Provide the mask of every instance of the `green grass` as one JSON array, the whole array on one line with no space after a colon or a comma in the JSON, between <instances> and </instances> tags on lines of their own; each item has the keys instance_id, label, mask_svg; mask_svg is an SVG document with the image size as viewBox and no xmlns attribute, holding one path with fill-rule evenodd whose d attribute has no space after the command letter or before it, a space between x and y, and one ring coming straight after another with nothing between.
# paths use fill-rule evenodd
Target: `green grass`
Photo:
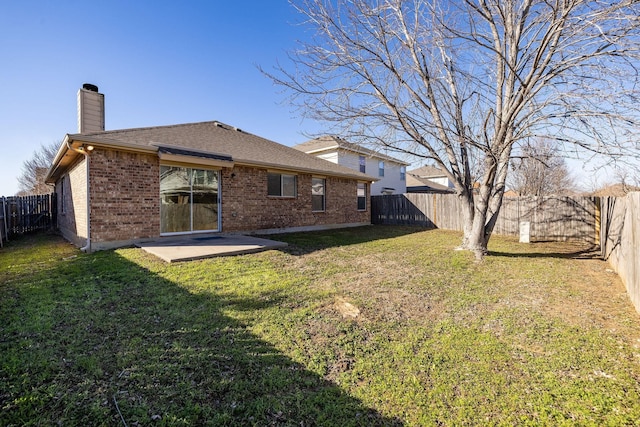
<instances>
[{"instance_id":1,"label":"green grass","mask_svg":"<svg viewBox=\"0 0 640 427\"><path fill-rule=\"evenodd\" d=\"M54 235L35 235L15 240L0 250L0 426L45 425L293 425L640 425L640 318L631 305L617 276L578 245L554 243L519 244L513 239L493 237L486 260L477 264L470 253L453 250L460 242L459 233L399 227L370 227L276 236L290 245L286 250L168 265L136 248L83 254ZM358 317L343 316L347 301L359 310Z\"/></svg>"}]
</instances>

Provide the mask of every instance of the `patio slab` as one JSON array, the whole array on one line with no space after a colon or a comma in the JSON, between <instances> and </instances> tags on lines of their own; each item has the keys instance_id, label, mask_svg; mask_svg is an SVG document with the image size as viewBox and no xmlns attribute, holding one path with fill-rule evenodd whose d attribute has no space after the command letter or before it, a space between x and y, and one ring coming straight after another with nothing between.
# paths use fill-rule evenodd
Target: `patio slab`
<instances>
[{"instance_id":1,"label":"patio slab","mask_svg":"<svg viewBox=\"0 0 640 427\"><path fill-rule=\"evenodd\" d=\"M146 242L139 242L137 246L167 262L178 262L222 256L227 256L245 254L286 247L287 243L245 235L198 235L192 236L168 237Z\"/></svg>"}]
</instances>

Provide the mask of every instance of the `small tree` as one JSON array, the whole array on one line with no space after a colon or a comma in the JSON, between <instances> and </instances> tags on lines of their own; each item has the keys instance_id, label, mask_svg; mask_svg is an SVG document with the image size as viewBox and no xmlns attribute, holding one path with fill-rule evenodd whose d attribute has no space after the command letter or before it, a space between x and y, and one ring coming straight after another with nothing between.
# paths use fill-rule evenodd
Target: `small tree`
<instances>
[{"instance_id":1,"label":"small tree","mask_svg":"<svg viewBox=\"0 0 640 427\"><path fill-rule=\"evenodd\" d=\"M512 170L508 179L509 187L522 196L540 196L556 194L570 194L575 192L576 186L564 158L560 156L556 148L550 140L536 139L532 144L522 147L520 155L512 160Z\"/></svg>"},{"instance_id":2,"label":"small tree","mask_svg":"<svg viewBox=\"0 0 640 427\"><path fill-rule=\"evenodd\" d=\"M545 137L559 143L566 154L584 152L617 160L638 153L640 66L640 2L629 0L608 2L593 0L292 0L314 35L291 54L292 68L280 67L270 77L291 91L292 101L307 116L332 123L350 140L363 142L414 155L435 164L447 173L464 205L464 235L461 247L474 251L479 258L485 254L501 206L513 150L532 138ZM473 163L477 160L481 165L479 177L473 177Z\"/></svg>"},{"instance_id":3,"label":"small tree","mask_svg":"<svg viewBox=\"0 0 640 427\"><path fill-rule=\"evenodd\" d=\"M23 162L21 175L17 178L20 190L18 194L25 195L46 194L52 192L52 186L44 182L45 178L60 145L60 142L53 142L49 144L41 144L40 148L34 152L31 158Z\"/></svg>"}]
</instances>

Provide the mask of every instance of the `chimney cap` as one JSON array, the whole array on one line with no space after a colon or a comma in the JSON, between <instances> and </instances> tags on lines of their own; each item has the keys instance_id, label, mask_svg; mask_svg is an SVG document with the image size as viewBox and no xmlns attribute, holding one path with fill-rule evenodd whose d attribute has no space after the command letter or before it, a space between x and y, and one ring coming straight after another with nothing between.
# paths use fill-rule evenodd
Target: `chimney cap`
<instances>
[{"instance_id":1,"label":"chimney cap","mask_svg":"<svg viewBox=\"0 0 640 427\"><path fill-rule=\"evenodd\" d=\"M84 83L82 87L84 89L94 92L98 92L98 86L97 86L93 84L88 83Z\"/></svg>"}]
</instances>

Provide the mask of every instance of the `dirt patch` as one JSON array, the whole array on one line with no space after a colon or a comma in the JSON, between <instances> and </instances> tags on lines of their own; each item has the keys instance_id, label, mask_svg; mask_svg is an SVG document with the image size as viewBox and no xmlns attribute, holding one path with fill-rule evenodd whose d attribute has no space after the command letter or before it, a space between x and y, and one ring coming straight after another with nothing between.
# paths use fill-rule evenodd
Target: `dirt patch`
<instances>
[{"instance_id":1,"label":"dirt patch","mask_svg":"<svg viewBox=\"0 0 640 427\"><path fill-rule=\"evenodd\" d=\"M335 301L334 306L342 316L344 318L349 318L353 319L357 318L360 314L360 309L354 305L348 302L342 297L336 297Z\"/></svg>"}]
</instances>

